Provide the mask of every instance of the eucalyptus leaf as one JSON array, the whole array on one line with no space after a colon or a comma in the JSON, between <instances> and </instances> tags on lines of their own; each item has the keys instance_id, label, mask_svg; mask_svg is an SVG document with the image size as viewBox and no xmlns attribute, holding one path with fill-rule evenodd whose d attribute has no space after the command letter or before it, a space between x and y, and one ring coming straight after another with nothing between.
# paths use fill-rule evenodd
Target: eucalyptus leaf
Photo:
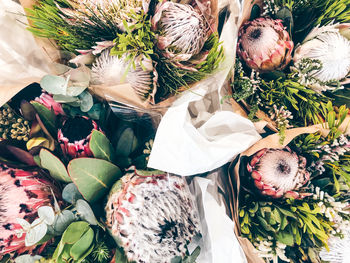
<instances>
[{"instance_id":1,"label":"eucalyptus leaf","mask_svg":"<svg viewBox=\"0 0 350 263\"><path fill-rule=\"evenodd\" d=\"M32 246L39 242L42 238L43 239L46 234L48 229L46 224L41 219L37 219L35 220L34 220L29 231L26 232L25 241L25 245L28 247Z\"/></svg>"},{"instance_id":2,"label":"eucalyptus leaf","mask_svg":"<svg viewBox=\"0 0 350 263\"><path fill-rule=\"evenodd\" d=\"M91 203L96 201L106 195L112 185L120 178L122 174L119 168L113 164L107 161L99 159L91 158L78 158L71 161L68 166L68 171L71 178L85 199Z\"/></svg>"},{"instance_id":3,"label":"eucalyptus leaf","mask_svg":"<svg viewBox=\"0 0 350 263\"><path fill-rule=\"evenodd\" d=\"M49 206L43 206L38 208L38 215L40 219L44 221L47 225L52 225L54 223L55 219L55 214L53 208Z\"/></svg>"},{"instance_id":4,"label":"eucalyptus leaf","mask_svg":"<svg viewBox=\"0 0 350 263\"><path fill-rule=\"evenodd\" d=\"M70 103L75 102L80 100L76 97L65 95L54 95L53 98L56 102L61 103Z\"/></svg>"},{"instance_id":5,"label":"eucalyptus leaf","mask_svg":"<svg viewBox=\"0 0 350 263\"><path fill-rule=\"evenodd\" d=\"M119 138L116 148L116 153L118 156L122 156L127 157L134 151L136 150L138 143L137 137L136 137L134 132L132 128L126 128L122 133Z\"/></svg>"},{"instance_id":6,"label":"eucalyptus leaf","mask_svg":"<svg viewBox=\"0 0 350 263\"><path fill-rule=\"evenodd\" d=\"M87 222L91 225L97 225L98 223L93 211L90 206L85 200L79 199L76 204L76 209L81 219Z\"/></svg>"},{"instance_id":7,"label":"eucalyptus leaf","mask_svg":"<svg viewBox=\"0 0 350 263\"><path fill-rule=\"evenodd\" d=\"M102 159L107 161L112 162L115 160L115 153L112 145L109 140L102 132L95 130L92 133L89 146L95 158Z\"/></svg>"},{"instance_id":8,"label":"eucalyptus leaf","mask_svg":"<svg viewBox=\"0 0 350 263\"><path fill-rule=\"evenodd\" d=\"M92 108L93 104L93 98L91 94L87 91L86 90L83 92L78 96L81 101L80 107L81 111L86 112L87 112Z\"/></svg>"},{"instance_id":9,"label":"eucalyptus leaf","mask_svg":"<svg viewBox=\"0 0 350 263\"><path fill-rule=\"evenodd\" d=\"M23 255L16 257L17 258L13 261L16 263L35 263L43 257L36 255L37 256L32 256L28 254L25 255Z\"/></svg>"},{"instance_id":10,"label":"eucalyptus leaf","mask_svg":"<svg viewBox=\"0 0 350 263\"><path fill-rule=\"evenodd\" d=\"M89 228L79 240L74 244L70 250L70 256L75 260L79 260L85 253L89 249L93 242L94 238L94 232L92 228Z\"/></svg>"},{"instance_id":11,"label":"eucalyptus leaf","mask_svg":"<svg viewBox=\"0 0 350 263\"><path fill-rule=\"evenodd\" d=\"M53 225L53 230L54 228L55 234L59 235L63 233L72 222L76 219L72 211L68 210L64 210L58 214L55 219L55 221Z\"/></svg>"},{"instance_id":12,"label":"eucalyptus leaf","mask_svg":"<svg viewBox=\"0 0 350 263\"><path fill-rule=\"evenodd\" d=\"M46 169L50 172L51 177L52 177L56 180L64 182L71 182L71 180L68 174L65 166L61 161L59 158L54 155L49 151L43 148L40 152L40 158L42 167Z\"/></svg>"},{"instance_id":13,"label":"eucalyptus leaf","mask_svg":"<svg viewBox=\"0 0 350 263\"><path fill-rule=\"evenodd\" d=\"M24 219L20 218L16 218L16 220L21 227L22 227L24 231L29 231L31 226L29 222Z\"/></svg>"},{"instance_id":14,"label":"eucalyptus leaf","mask_svg":"<svg viewBox=\"0 0 350 263\"><path fill-rule=\"evenodd\" d=\"M40 86L46 91L51 94L55 94L53 95L60 94L65 95L66 93L68 82L64 77L51 75L47 75L43 77L40 82Z\"/></svg>"},{"instance_id":15,"label":"eucalyptus leaf","mask_svg":"<svg viewBox=\"0 0 350 263\"><path fill-rule=\"evenodd\" d=\"M62 242L68 244L73 244L77 242L82 236L85 232L89 230L90 228L88 223L84 221L77 221L79 222L75 222L71 223L63 234L62 238Z\"/></svg>"},{"instance_id":16,"label":"eucalyptus leaf","mask_svg":"<svg viewBox=\"0 0 350 263\"><path fill-rule=\"evenodd\" d=\"M75 204L78 199L82 199L83 197L80 193L78 189L74 183L70 183L65 186L62 192L62 196L63 200L71 204Z\"/></svg>"},{"instance_id":17,"label":"eucalyptus leaf","mask_svg":"<svg viewBox=\"0 0 350 263\"><path fill-rule=\"evenodd\" d=\"M93 105L91 109L87 112L90 118L94 119L95 120L99 120L102 112L102 105L101 103L97 103Z\"/></svg>"}]
</instances>

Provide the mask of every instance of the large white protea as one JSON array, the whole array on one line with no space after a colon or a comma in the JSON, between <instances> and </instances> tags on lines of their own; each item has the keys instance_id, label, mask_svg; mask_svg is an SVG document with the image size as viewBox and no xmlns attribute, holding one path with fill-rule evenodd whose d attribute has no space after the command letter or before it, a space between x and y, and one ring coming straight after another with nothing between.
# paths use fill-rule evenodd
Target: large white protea
<instances>
[{"instance_id":1,"label":"large white protea","mask_svg":"<svg viewBox=\"0 0 350 263\"><path fill-rule=\"evenodd\" d=\"M184 256L187 250L186 246L195 235L199 233L199 220L189 191L183 178L162 173L158 171L147 175L141 175L139 171L131 171L113 186L106 207L106 222L108 227L119 244L124 250L129 261L140 263L170 263L173 258L177 256Z\"/></svg>"},{"instance_id":2,"label":"large white protea","mask_svg":"<svg viewBox=\"0 0 350 263\"><path fill-rule=\"evenodd\" d=\"M158 4L156 12L152 19L152 23L153 29L159 31L159 35L157 41L157 45L159 49L165 57L179 61L186 61L196 54L200 53L211 32L210 30L210 26L205 16L198 10L194 9L191 5L187 4L175 3L169 1Z\"/></svg>"},{"instance_id":3,"label":"large white protea","mask_svg":"<svg viewBox=\"0 0 350 263\"><path fill-rule=\"evenodd\" d=\"M129 83L139 97L143 100L147 100L154 104L154 97L157 90L157 81L158 75L153 65L153 61L144 57L138 58L133 62L127 61L122 57L114 56L110 56L110 50L104 50L96 60L92 67L92 81L97 84L114 85ZM134 66L129 64L134 62Z\"/></svg>"},{"instance_id":4,"label":"large white protea","mask_svg":"<svg viewBox=\"0 0 350 263\"><path fill-rule=\"evenodd\" d=\"M303 42L296 49L293 59L295 64L297 64L304 58L308 58L318 60L322 63L322 67L320 70L313 72L313 76L323 82L345 79L350 71L350 42L345 33L348 31L348 27L344 25L330 25L328 26L318 27L312 30Z\"/></svg>"}]
</instances>

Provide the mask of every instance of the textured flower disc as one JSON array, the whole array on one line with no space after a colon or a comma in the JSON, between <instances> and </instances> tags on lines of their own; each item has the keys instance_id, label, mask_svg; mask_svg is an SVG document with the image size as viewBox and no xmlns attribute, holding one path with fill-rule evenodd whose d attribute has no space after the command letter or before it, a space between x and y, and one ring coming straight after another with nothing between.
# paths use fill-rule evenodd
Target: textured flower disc
<instances>
[{"instance_id":1,"label":"textured flower disc","mask_svg":"<svg viewBox=\"0 0 350 263\"><path fill-rule=\"evenodd\" d=\"M142 59L138 58L134 61L135 67L132 64L129 68L129 62L126 62L124 58L118 58L118 56L110 56L110 49L102 52L101 56L97 58L92 68L92 78L95 83L109 85L117 85L127 83L129 83L139 97L143 100L147 100L154 104L154 99L157 88L157 83L158 75L154 66L153 65L153 61L144 57Z\"/></svg>"},{"instance_id":2,"label":"textured flower disc","mask_svg":"<svg viewBox=\"0 0 350 263\"><path fill-rule=\"evenodd\" d=\"M63 123L61 129L58 130L58 141L64 154L68 157L73 158L84 157L88 157L93 156L89 146L89 143L93 130L100 130L96 122L84 116L75 116L77 117L66 119Z\"/></svg>"},{"instance_id":3,"label":"textured flower disc","mask_svg":"<svg viewBox=\"0 0 350 263\"><path fill-rule=\"evenodd\" d=\"M183 256L186 252L186 244L189 243L192 237L199 233L199 223L193 203L191 199L191 195L186 186L184 179L176 176L172 176L164 174L160 174L149 176L139 176L135 172L124 176L113 188L110 194L106 209L107 226L111 229L112 233L119 241L119 245L123 247L127 257L130 261L150 263L170 263L173 258L177 256Z\"/></svg>"},{"instance_id":4,"label":"textured flower disc","mask_svg":"<svg viewBox=\"0 0 350 263\"><path fill-rule=\"evenodd\" d=\"M294 45L290 38L288 33L284 28L280 20L275 20L268 18L258 18L252 21L249 21L242 25L239 31L239 38L237 48L237 52L241 59L243 59L250 68L265 72L265 71L280 70L286 67L291 60L291 55Z\"/></svg>"},{"instance_id":5,"label":"textured flower disc","mask_svg":"<svg viewBox=\"0 0 350 263\"><path fill-rule=\"evenodd\" d=\"M25 234L16 236L22 228L15 219L20 218L32 222L37 216L37 209L42 206L50 205L53 199L51 192L51 189L55 191L55 187L48 182L37 177L34 173L18 169L13 169L0 165L0 256L13 251L22 252L30 248L25 248Z\"/></svg>"},{"instance_id":6,"label":"textured flower disc","mask_svg":"<svg viewBox=\"0 0 350 263\"><path fill-rule=\"evenodd\" d=\"M275 198L279 198L283 196L287 197L300 198L309 194L300 194L296 191L303 186L309 179L309 174L306 170L306 158L299 156L287 148L282 150L276 149L264 149L255 154L248 165L248 170L254 180L255 186L264 194Z\"/></svg>"},{"instance_id":7,"label":"textured flower disc","mask_svg":"<svg viewBox=\"0 0 350 263\"><path fill-rule=\"evenodd\" d=\"M158 48L164 51L163 55L168 58L180 61L185 61L190 59L194 55L198 54L202 49L209 36L210 29L204 16L198 12L190 5L170 2L163 2L157 6L157 10L152 20L153 27L159 30L160 34L158 38Z\"/></svg>"},{"instance_id":8,"label":"textured flower disc","mask_svg":"<svg viewBox=\"0 0 350 263\"><path fill-rule=\"evenodd\" d=\"M332 30L328 31L323 27L314 29L307 38L307 41L297 48L293 59L296 64L303 58L318 59L322 64L322 69L313 74L316 78L324 82L335 80L340 80L346 77L350 71L350 41L339 33L338 30ZM309 39L311 35L313 37Z\"/></svg>"}]
</instances>

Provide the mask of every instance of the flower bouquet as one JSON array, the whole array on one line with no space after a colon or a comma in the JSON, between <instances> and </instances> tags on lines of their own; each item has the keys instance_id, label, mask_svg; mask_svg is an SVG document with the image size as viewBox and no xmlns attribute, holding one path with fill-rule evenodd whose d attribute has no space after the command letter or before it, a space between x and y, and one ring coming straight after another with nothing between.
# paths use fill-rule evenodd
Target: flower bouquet
<instances>
[{"instance_id":1,"label":"flower bouquet","mask_svg":"<svg viewBox=\"0 0 350 263\"><path fill-rule=\"evenodd\" d=\"M263 135L265 137L241 155L232 165L230 170L233 195L231 200L238 233L252 242L259 256L267 261L282 262L322 262L331 260L338 251L329 251L331 242L338 237L343 238L349 228L349 138L347 128L349 121L348 75L350 70L347 58L349 41L348 33L349 10L342 1L247 1L246 7L238 35L236 64L231 96L235 104L239 104L247 113L247 117L254 121L263 121L268 124ZM346 262L342 258L330 262Z\"/></svg>"},{"instance_id":2,"label":"flower bouquet","mask_svg":"<svg viewBox=\"0 0 350 263\"><path fill-rule=\"evenodd\" d=\"M37 37L41 39L42 47L48 54L51 60L65 65L55 69L54 74L62 77L47 76L45 80L51 85L59 86L63 80L72 81L72 70L80 76L77 85L88 87L101 97L133 106L144 108L165 107L169 105L173 99L159 104L170 97L179 93L210 74L217 69L223 57L223 51L220 44L217 30L218 26L218 6L217 1L189 1L181 2L136 0L136 1L69 1L21 1L22 6L26 8L27 16L30 22L29 30Z\"/></svg>"}]
</instances>

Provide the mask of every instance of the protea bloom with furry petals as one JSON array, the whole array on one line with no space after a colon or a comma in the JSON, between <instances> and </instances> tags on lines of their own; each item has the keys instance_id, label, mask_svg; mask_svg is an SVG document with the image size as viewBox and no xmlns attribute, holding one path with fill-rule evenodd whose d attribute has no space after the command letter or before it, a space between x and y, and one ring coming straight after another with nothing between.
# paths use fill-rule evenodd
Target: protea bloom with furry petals
<instances>
[{"instance_id":1,"label":"protea bloom with furry petals","mask_svg":"<svg viewBox=\"0 0 350 263\"><path fill-rule=\"evenodd\" d=\"M45 180L38 177L37 173L16 169L9 168L3 165L0 165L0 259L1 256L14 251L21 253L29 249L25 247L25 234L21 235L17 235L22 228L17 221L17 217L29 221L33 221L37 216L37 209L42 206L50 205L53 199L51 190L55 190L55 187Z\"/></svg>"},{"instance_id":2,"label":"protea bloom with furry petals","mask_svg":"<svg viewBox=\"0 0 350 263\"><path fill-rule=\"evenodd\" d=\"M35 101L40 103L50 110L53 109L55 115L63 115L65 114L62 107L60 103L56 102L51 95L45 92L43 92L40 96L35 98Z\"/></svg>"},{"instance_id":3,"label":"protea bloom with furry petals","mask_svg":"<svg viewBox=\"0 0 350 263\"><path fill-rule=\"evenodd\" d=\"M134 60L135 67L128 67L129 63L123 57L113 56L110 55L110 50L105 50L96 60L92 68L92 79L96 84L117 85L125 83L129 83L139 97L143 100L147 100L154 104L154 99L157 88L158 73L153 65L153 61L145 57L139 57Z\"/></svg>"},{"instance_id":4,"label":"protea bloom with furry petals","mask_svg":"<svg viewBox=\"0 0 350 263\"><path fill-rule=\"evenodd\" d=\"M299 156L287 147L283 149L263 149L256 153L251 159L247 166L247 169L251 176L257 189L264 195L274 198L282 198L280 197L297 199L312 195L308 193L299 193L298 190L309 181L310 176L306 169L306 158Z\"/></svg>"},{"instance_id":5,"label":"protea bloom with furry petals","mask_svg":"<svg viewBox=\"0 0 350 263\"><path fill-rule=\"evenodd\" d=\"M240 58L251 68L260 72L264 72L283 69L291 62L291 55L294 45L292 41L290 41L290 37L288 33L285 29L280 20L274 20L270 18L261 17L252 21L248 21L242 25L239 31L237 48L237 52Z\"/></svg>"},{"instance_id":6,"label":"protea bloom with furry petals","mask_svg":"<svg viewBox=\"0 0 350 263\"><path fill-rule=\"evenodd\" d=\"M106 208L106 223L118 243L124 250L127 257L130 262L159 262L170 263L173 258L177 256L183 256L186 252L186 246L190 241L199 231L199 221L189 191L186 186L184 179L157 171L146 174L139 171L131 171L114 185L110 193Z\"/></svg>"},{"instance_id":7,"label":"protea bloom with furry petals","mask_svg":"<svg viewBox=\"0 0 350 263\"><path fill-rule=\"evenodd\" d=\"M301 45L296 48L293 59L295 64L298 64L303 58L307 58L319 60L322 64L322 69L313 72L313 76L323 82L325 82L344 79L350 72L350 51L349 28L349 24L345 25L330 25L321 27L317 27L310 32Z\"/></svg>"},{"instance_id":8,"label":"protea bloom with furry petals","mask_svg":"<svg viewBox=\"0 0 350 263\"><path fill-rule=\"evenodd\" d=\"M91 135L93 130L100 130L96 122L84 116L75 116L77 117L67 119L63 122L62 126L58 131L58 141L64 154L69 158L88 157L93 156L89 146Z\"/></svg>"},{"instance_id":9,"label":"protea bloom with furry petals","mask_svg":"<svg viewBox=\"0 0 350 263\"><path fill-rule=\"evenodd\" d=\"M200 53L211 32L210 26L205 16L198 10L194 9L191 5L177 3L166 1L161 3L157 6L155 14L152 19L152 25L153 29L159 31L157 47L165 57L177 61L188 61L191 57Z\"/></svg>"}]
</instances>

